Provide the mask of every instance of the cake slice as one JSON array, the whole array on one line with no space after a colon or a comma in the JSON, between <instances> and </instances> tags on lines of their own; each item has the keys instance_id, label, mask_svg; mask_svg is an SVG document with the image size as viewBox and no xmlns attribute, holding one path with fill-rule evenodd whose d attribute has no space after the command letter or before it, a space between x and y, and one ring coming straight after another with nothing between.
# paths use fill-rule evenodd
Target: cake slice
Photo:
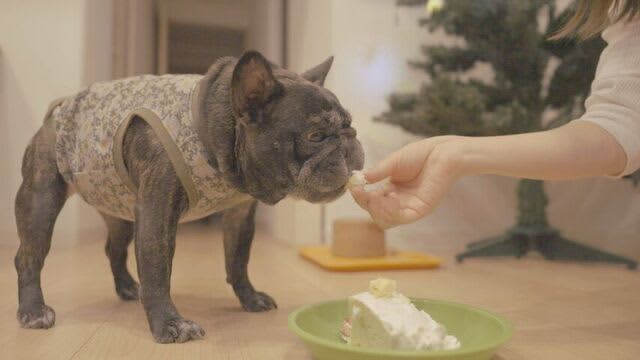
<instances>
[{"instance_id":1,"label":"cake slice","mask_svg":"<svg viewBox=\"0 0 640 360\"><path fill-rule=\"evenodd\" d=\"M425 312L416 308L408 298L396 291L394 281L386 279L379 279L370 282L369 291L357 294L349 298L350 318L346 320L340 331L343 338L351 345L360 347L384 349L411 350L448 350L460 347L459 341L453 336L446 334L446 329L435 321Z\"/></svg>"}]
</instances>

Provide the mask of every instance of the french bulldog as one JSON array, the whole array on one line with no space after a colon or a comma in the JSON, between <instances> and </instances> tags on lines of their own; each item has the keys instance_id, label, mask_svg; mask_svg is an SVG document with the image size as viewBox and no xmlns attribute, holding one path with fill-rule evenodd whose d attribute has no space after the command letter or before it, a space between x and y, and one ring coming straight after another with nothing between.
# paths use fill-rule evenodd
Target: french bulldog
<instances>
[{"instance_id":1,"label":"french bulldog","mask_svg":"<svg viewBox=\"0 0 640 360\"><path fill-rule=\"evenodd\" d=\"M363 152L348 114L334 94L322 86L332 63L332 58L300 75L274 65L256 51L248 51L239 58L223 58L215 62L201 80L198 104L201 113L193 128L204 148L208 165L223 179L216 179L240 195L237 201L215 209L223 212L223 234L227 279L244 309L253 313L277 308L275 301L268 294L255 290L246 271L254 232L254 219L257 203L274 204L288 196L318 203L330 201L342 195L351 172L363 167ZM153 338L160 343L184 342L204 336L205 332L198 324L181 316L170 296L170 281L177 226L189 209L189 197L165 148L149 124L136 116L127 125L122 146L124 164L135 190L135 211L133 220L102 213L108 228L108 237L105 248L114 278L116 294L123 300L141 299ZM55 322L55 311L45 303L41 287L40 274L49 249L55 221L67 198L73 194L74 188L60 171L56 148L59 141L56 121L49 114L25 150L22 167L22 182L14 205L20 245L14 261L18 276L19 305L17 319L23 328L50 328ZM127 248L133 238L140 285L135 281L126 267Z\"/></svg>"}]
</instances>

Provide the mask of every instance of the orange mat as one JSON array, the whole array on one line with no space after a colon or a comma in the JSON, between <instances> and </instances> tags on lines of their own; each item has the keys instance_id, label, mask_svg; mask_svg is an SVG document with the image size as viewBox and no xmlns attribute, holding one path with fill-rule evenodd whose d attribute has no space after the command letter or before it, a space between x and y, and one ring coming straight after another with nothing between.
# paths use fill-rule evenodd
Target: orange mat
<instances>
[{"instance_id":1,"label":"orange mat","mask_svg":"<svg viewBox=\"0 0 640 360\"><path fill-rule=\"evenodd\" d=\"M414 269L423 269L436 268L441 264L441 260L436 257L418 252L389 250L386 256L379 257L357 258L340 257L332 255L328 246L306 246L299 249L299 254L306 259L316 264L325 269L333 271L351 272L356 271L381 270Z\"/></svg>"}]
</instances>

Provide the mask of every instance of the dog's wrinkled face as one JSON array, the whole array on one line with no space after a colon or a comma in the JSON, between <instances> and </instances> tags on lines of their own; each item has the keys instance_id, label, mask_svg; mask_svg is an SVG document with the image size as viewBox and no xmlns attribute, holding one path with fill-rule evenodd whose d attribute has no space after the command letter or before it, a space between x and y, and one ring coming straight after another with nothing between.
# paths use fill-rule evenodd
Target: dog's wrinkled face
<instances>
[{"instance_id":1,"label":"dog's wrinkled face","mask_svg":"<svg viewBox=\"0 0 640 360\"><path fill-rule=\"evenodd\" d=\"M262 201L272 205L288 195L312 202L326 202L336 198L342 194L352 170L361 170L364 158L362 148L351 125L350 115L341 105L336 97L322 85L331 65L331 58L314 68L300 75L278 68L273 68L258 52L248 52L238 61L232 76L232 106L237 120L236 137L236 155L238 169L248 193Z\"/></svg>"}]
</instances>

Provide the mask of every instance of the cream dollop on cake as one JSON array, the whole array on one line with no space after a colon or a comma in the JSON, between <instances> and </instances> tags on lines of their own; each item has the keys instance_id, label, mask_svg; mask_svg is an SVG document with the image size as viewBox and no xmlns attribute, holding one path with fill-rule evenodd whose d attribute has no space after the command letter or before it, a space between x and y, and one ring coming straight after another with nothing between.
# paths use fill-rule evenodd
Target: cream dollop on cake
<instances>
[{"instance_id":1,"label":"cream dollop on cake","mask_svg":"<svg viewBox=\"0 0 640 360\"><path fill-rule=\"evenodd\" d=\"M378 279L370 282L369 291L357 294L349 298L350 316L345 322L340 330L341 336L350 344L354 346L383 349L410 350L448 350L460 348L460 343L455 336L447 335L445 328L434 320L425 312L416 308L407 297L397 292L395 281L386 279Z\"/></svg>"}]
</instances>

